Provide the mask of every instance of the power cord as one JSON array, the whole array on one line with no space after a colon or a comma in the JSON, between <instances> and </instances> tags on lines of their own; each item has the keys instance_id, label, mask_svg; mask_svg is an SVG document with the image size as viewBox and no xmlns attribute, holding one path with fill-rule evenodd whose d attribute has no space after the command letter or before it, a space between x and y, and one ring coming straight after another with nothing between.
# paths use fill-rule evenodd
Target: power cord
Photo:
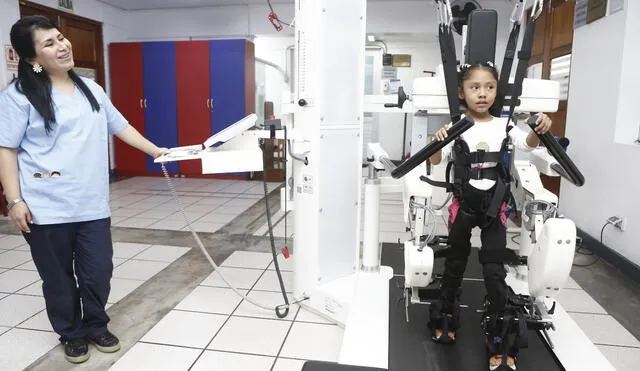
<instances>
[{"instance_id":1,"label":"power cord","mask_svg":"<svg viewBox=\"0 0 640 371\"><path fill-rule=\"evenodd\" d=\"M580 244L580 247L577 248L576 251L577 254L588 256L595 255L595 253ZM596 258L591 262L586 264L579 264L573 263L573 266L582 267L588 267L593 265L599 261L601 257L597 255L596 254ZM605 229L608 225L612 224L611 222L607 221L603 226L600 233L600 245L603 245L603 233ZM586 252L582 252L583 248Z\"/></svg>"},{"instance_id":2,"label":"power cord","mask_svg":"<svg viewBox=\"0 0 640 371\"><path fill-rule=\"evenodd\" d=\"M167 181L171 194L186 222L188 227L197 243L200 248L209 262L213 267L215 272L219 275L226 285L232 289L236 294L255 306L269 311L275 309L276 315L280 318L284 318L288 315L290 306L301 302L308 299L308 297L304 297L291 303L288 302L288 298L285 290L283 281L276 254L269 207L267 185L265 176L263 181L264 187L267 218L270 236L271 247L274 262L285 304L276 306L275 308L261 304L251 299L242 293L228 282L222 273L219 266L213 260L207 251L199 237L192 227L192 223L185 213L185 209L177 195L176 189L166 168L165 163L161 163L162 171ZM284 313L279 312L284 308Z\"/></svg>"}]
</instances>

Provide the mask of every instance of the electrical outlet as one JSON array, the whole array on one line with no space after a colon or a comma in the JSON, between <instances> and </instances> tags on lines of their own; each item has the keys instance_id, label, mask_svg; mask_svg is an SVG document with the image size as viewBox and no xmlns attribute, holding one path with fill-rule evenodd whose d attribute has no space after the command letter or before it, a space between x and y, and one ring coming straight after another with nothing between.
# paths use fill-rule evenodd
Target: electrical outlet
<instances>
[{"instance_id":1,"label":"electrical outlet","mask_svg":"<svg viewBox=\"0 0 640 371\"><path fill-rule=\"evenodd\" d=\"M622 231L624 231L626 226L625 219L622 217L616 216L612 216L607 219L607 223L611 224L616 227Z\"/></svg>"},{"instance_id":2,"label":"electrical outlet","mask_svg":"<svg viewBox=\"0 0 640 371\"><path fill-rule=\"evenodd\" d=\"M618 225L617 226L621 231L625 231L627 222L625 217L620 217L620 221Z\"/></svg>"}]
</instances>

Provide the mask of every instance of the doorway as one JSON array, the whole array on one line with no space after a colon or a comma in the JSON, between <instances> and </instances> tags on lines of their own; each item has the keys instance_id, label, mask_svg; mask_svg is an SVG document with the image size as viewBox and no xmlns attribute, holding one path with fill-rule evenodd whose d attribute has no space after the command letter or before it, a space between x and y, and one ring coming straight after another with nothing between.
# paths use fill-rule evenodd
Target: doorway
<instances>
[{"instance_id":1,"label":"doorway","mask_svg":"<svg viewBox=\"0 0 640 371\"><path fill-rule=\"evenodd\" d=\"M63 11L27 1L20 1L20 13L21 17L33 15L41 15L50 19L58 28L72 43L75 65L74 69L78 75L89 78L97 82L101 87L105 88L104 54L103 37L103 26L101 22L82 17Z\"/></svg>"}]
</instances>

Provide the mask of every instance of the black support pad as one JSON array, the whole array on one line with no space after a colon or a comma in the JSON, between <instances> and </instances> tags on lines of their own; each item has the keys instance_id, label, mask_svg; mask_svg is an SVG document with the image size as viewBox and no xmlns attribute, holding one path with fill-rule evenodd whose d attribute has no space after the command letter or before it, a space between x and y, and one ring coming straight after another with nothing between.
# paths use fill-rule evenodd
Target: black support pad
<instances>
[{"instance_id":1,"label":"black support pad","mask_svg":"<svg viewBox=\"0 0 640 371\"><path fill-rule=\"evenodd\" d=\"M368 367L345 365L339 364L331 362L315 361L306 361L301 371L387 371L387 369L374 368Z\"/></svg>"},{"instance_id":2,"label":"black support pad","mask_svg":"<svg viewBox=\"0 0 640 371\"><path fill-rule=\"evenodd\" d=\"M495 58L498 16L496 11L491 9L485 9L481 10L475 10L470 13L465 48L465 62L472 65L474 64L490 62L495 63Z\"/></svg>"}]
</instances>

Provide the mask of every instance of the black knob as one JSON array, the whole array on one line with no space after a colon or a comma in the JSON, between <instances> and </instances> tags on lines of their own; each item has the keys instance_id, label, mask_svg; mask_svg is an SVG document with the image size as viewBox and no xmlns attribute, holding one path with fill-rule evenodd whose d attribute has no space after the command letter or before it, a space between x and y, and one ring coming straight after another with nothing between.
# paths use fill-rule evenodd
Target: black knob
<instances>
[{"instance_id":1,"label":"black knob","mask_svg":"<svg viewBox=\"0 0 640 371\"><path fill-rule=\"evenodd\" d=\"M307 105L307 101L304 99L300 99L298 103L300 107L301 106L303 107Z\"/></svg>"}]
</instances>

